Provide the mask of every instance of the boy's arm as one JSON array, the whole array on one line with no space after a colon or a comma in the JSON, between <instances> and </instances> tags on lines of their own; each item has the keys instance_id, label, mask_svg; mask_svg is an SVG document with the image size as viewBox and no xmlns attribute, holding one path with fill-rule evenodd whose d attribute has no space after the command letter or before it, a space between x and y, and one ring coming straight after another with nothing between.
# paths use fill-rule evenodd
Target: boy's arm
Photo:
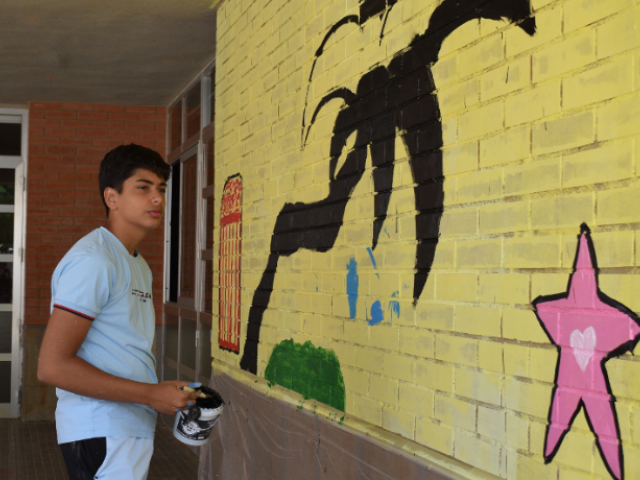
<instances>
[{"instance_id":1,"label":"boy's arm","mask_svg":"<svg viewBox=\"0 0 640 480\"><path fill-rule=\"evenodd\" d=\"M61 309L54 308L47 326L40 351L38 366L38 380L48 384L84 396L106 400L147 405L162 413L175 414L177 408L183 408L195 400L197 392L188 393L176 387L188 386L188 382L180 381L167 381L156 384L150 384L129 380L106 373L76 355L91 326L91 321Z\"/></svg>"}]
</instances>

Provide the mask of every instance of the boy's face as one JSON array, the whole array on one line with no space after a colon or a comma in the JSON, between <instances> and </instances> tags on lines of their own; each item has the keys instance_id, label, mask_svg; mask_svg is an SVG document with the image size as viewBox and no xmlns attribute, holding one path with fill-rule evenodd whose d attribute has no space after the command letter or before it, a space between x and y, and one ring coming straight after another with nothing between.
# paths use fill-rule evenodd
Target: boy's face
<instances>
[{"instance_id":1,"label":"boy's face","mask_svg":"<svg viewBox=\"0 0 640 480\"><path fill-rule=\"evenodd\" d=\"M105 200L110 209L109 219L122 221L132 227L148 230L154 229L161 224L165 207L166 181L149 170L139 169L123 183L122 193L118 193L115 189L105 188Z\"/></svg>"}]
</instances>

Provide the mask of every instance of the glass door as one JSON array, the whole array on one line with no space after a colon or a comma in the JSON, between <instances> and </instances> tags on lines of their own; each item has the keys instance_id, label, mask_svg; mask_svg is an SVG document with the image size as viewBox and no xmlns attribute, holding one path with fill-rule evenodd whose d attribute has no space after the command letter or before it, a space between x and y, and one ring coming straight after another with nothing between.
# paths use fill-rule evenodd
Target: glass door
<instances>
[{"instance_id":1,"label":"glass door","mask_svg":"<svg viewBox=\"0 0 640 480\"><path fill-rule=\"evenodd\" d=\"M26 111L0 110L0 418L19 416L20 407L19 402L20 398L21 356L20 336L23 300L22 285L24 266L23 242L24 222L24 179L26 151L26 137L25 133Z\"/></svg>"}]
</instances>

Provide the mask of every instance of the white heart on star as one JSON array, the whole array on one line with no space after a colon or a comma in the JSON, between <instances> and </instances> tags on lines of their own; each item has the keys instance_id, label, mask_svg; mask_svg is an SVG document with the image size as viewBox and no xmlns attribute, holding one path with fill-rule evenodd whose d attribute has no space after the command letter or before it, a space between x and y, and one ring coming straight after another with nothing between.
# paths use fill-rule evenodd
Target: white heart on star
<instances>
[{"instance_id":1,"label":"white heart on star","mask_svg":"<svg viewBox=\"0 0 640 480\"><path fill-rule=\"evenodd\" d=\"M585 371L591 358L594 354L597 339L595 331L593 327L588 327L582 332L575 330L571 333L570 340L570 344L574 351L573 352L578 364L583 372Z\"/></svg>"}]
</instances>

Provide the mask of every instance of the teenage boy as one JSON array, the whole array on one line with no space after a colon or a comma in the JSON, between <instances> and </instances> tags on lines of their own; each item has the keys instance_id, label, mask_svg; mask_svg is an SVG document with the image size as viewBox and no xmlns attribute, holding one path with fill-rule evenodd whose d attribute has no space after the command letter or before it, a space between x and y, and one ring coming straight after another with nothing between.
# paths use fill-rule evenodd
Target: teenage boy
<instances>
[{"instance_id":1,"label":"teenage boy","mask_svg":"<svg viewBox=\"0 0 640 480\"><path fill-rule=\"evenodd\" d=\"M149 266L136 249L149 232L161 225L165 206L166 183L171 170L158 153L145 147L132 144L115 148L105 156L100 166L99 185L107 216L105 225L93 231L76 243L59 263L53 274L51 313L40 351L38 379L57 388L58 402L56 412L57 436L71 480L146 480L152 452L157 412L171 414L193 403L196 394L181 390L189 382L175 381L157 382L152 346L156 327L152 297L152 276Z\"/></svg>"}]
</instances>

